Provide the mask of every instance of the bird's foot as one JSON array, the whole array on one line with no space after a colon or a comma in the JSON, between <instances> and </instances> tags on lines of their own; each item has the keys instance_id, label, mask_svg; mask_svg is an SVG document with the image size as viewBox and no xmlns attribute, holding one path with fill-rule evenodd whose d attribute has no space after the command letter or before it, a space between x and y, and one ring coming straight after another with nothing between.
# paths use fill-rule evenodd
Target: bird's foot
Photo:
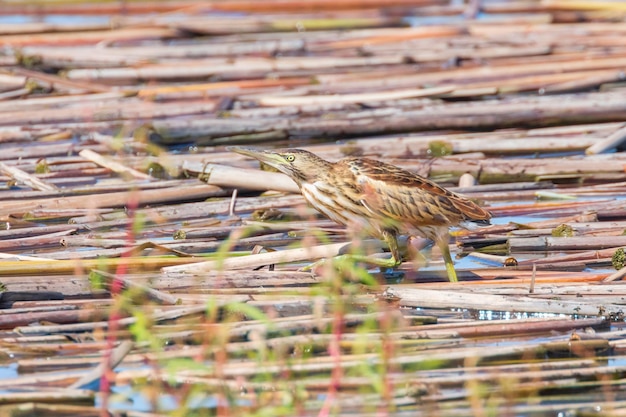
<instances>
[{"instance_id":1,"label":"bird's foot","mask_svg":"<svg viewBox=\"0 0 626 417\"><path fill-rule=\"evenodd\" d=\"M299 269L299 271L306 272L311 272L316 275L328 266L327 262L330 260L332 262L332 266L336 269L345 269L349 265L353 266L357 263L362 263L377 266L388 271L400 265L401 262L392 257L390 258L379 258L367 256L350 254L346 254L327 259L324 258L303 267Z\"/></svg>"}]
</instances>

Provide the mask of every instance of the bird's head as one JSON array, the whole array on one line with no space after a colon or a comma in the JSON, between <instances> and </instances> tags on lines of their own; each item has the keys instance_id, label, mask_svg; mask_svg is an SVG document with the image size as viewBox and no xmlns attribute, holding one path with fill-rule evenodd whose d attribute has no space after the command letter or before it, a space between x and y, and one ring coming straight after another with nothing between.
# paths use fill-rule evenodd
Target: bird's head
<instances>
[{"instance_id":1,"label":"bird's head","mask_svg":"<svg viewBox=\"0 0 626 417\"><path fill-rule=\"evenodd\" d=\"M318 179L320 174L326 171L324 168L331 164L311 152L300 149L259 150L250 148L240 147L228 147L227 149L233 152L252 157L268 165L289 176L299 185L309 182L313 182Z\"/></svg>"}]
</instances>

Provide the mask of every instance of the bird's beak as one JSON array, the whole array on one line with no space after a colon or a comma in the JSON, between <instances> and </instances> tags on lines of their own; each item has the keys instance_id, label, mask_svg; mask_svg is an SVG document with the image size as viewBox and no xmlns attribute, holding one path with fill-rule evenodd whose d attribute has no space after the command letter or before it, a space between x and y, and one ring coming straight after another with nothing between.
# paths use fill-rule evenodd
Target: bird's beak
<instances>
[{"instance_id":1,"label":"bird's beak","mask_svg":"<svg viewBox=\"0 0 626 417\"><path fill-rule=\"evenodd\" d=\"M266 150L261 150L250 148L235 146L227 147L226 146L226 150L237 153L257 159L261 162L280 170L280 166L284 165L284 161L282 157L276 153L272 151Z\"/></svg>"}]
</instances>

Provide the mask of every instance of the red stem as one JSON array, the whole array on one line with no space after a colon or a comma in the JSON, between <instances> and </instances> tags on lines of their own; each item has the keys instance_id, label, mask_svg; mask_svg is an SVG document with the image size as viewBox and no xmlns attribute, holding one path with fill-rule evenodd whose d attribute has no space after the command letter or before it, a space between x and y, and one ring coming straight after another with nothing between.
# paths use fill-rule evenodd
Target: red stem
<instances>
[{"instance_id":1,"label":"red stem","mask_svg":"<svg viewBox=\"0 0 626 417\"><path fill-rule=\"evenodd\" d=\"M109 314L107 339L107 347L103 355L103 361L105 368L100 383L100 390L102 401L100 412L100 417L109 417L108 407L111 388L111 382L114 378L113 371L111 364L111 356L117 340L117 334L119 327L119 321L122 317L119 307L115 302L112 306L113 310ZM127 204L127 211L129 220L127 225L126 244L127 248L132 248L135 244L135 237L133 228L135 211L138 206L137 194L131 191ZM116 298L122 290L123 285L121 280L115 278L111 285L110 292L111 298ZM115 277L122 277L127 273L128 267L127 262L121 262L117 267ZM122 259L129 256L130 251L126 251L122 255Z\"/></svg>"}]
</instances>

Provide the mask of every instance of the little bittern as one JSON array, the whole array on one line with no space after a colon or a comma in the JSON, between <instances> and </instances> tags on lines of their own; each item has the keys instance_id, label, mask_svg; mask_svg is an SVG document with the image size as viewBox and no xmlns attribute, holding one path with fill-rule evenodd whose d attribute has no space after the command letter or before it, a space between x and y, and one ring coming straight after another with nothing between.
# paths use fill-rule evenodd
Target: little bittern
<instances>
[{"instance_id":1,"label":"little bittern","mask_svg":"<svg viewBox=\"0 0 626 417\"><path fill-rule=\"evenodd\" d=\"M331 163L308 151L297 149L259 150L232 146L229 150L255 158L289 176L296 182L308 203L327 217L340 224L360 226L369 234L383 239L390 247L391 259L372 259L367 262L385 267L396 267L402 262L397 240L399 234L416 234L433 240L442 251L449 280L456 283L457 279L449 249L449 226L467 226L468 222L488 223L491 214L468 199L450 191L423 177L393 165L371 159L350 157Z\"/></svg>"}]
</instances>

